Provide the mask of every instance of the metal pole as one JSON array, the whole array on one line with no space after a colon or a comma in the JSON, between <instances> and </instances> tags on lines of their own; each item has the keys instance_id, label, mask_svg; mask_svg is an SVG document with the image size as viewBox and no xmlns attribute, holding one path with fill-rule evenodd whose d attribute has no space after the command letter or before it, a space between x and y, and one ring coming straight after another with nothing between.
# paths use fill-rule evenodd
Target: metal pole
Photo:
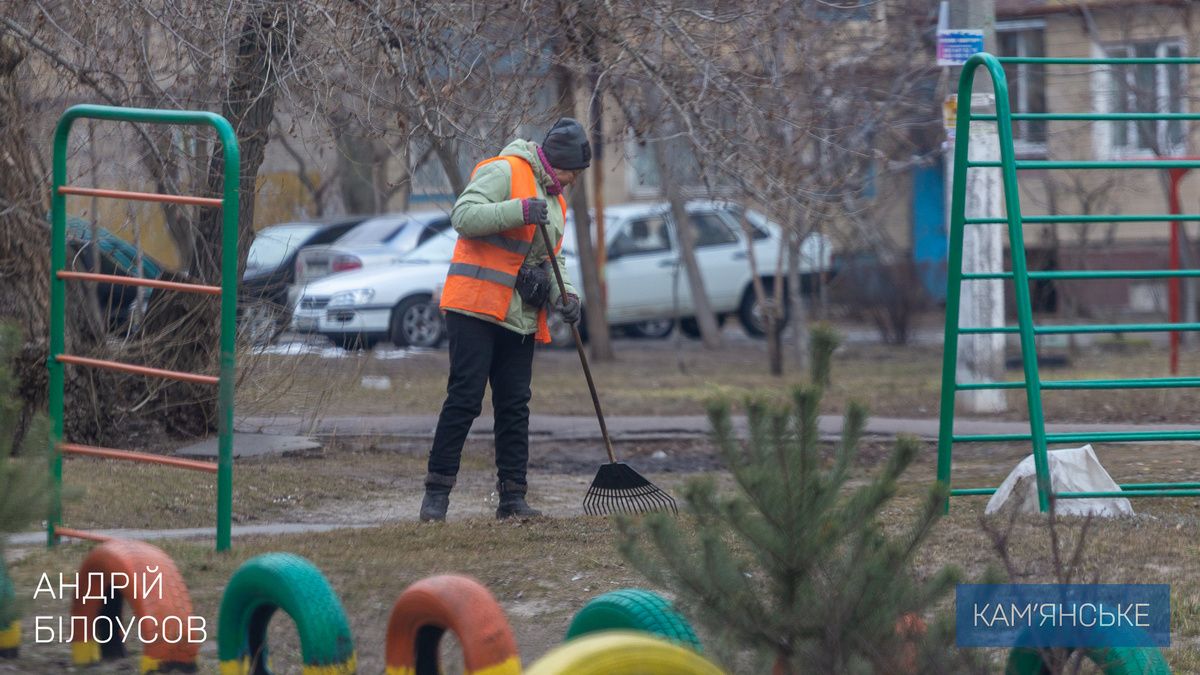
<instances>
[{"instance_id":1,"label":"metal pole","mask_svg":"<svg viewBox=\"0 0 1200 675\"><path fill-rule=\"evenodd\" d=\"M236 323L237 307L240 182L240 152L233 129L224 118L218 117L213 124L219 136L224 156L224 171L222 216L221 311L218 401L218 426L219 440L216 550L227 551L231 545L233 471L233 441Z\"/></svg>"},{"instance_id":2,"label":"metal pole","mask_svg":"<svg viewBox=\"0 0 1200 675\"><path fill-rule=\"evenodd\" d=\"M1181 288L1180 277L1173 277L1168 278L1169 300L1169 319L1172 324L1180 324ZM1170 214L1181 214L1181 207L1179 192L1180 183L1188 169L1169 169L1170 183L1169 204ZM1181 270L1180 245L1180 235L1181 221L1171 221L1170 239L1169 268L1173 271ZM1179 361L1180 335L1179 331L1171 331L1170 336L1170 374L1177 375L1179 371Z\"/></svg>"},{"instance_id":3,"label":"metal pole","mask_svg":"<svg viewBox=\"0 0 1200 675\"><path fill-rule=\"evenodd\" d=\"M68 114L60 119L56 129L53 150L53 170L51 208L50 320L49 351L47 361L49 373L49 414L51 422L50 439L50 468L53 481L49 510L47 517L47 546L53 546L59 541L54 528L62 524L62 458L61 447L64 425L63 417L64 380L63 365L57 358L65 351L65 283L56 274L65 267L66 226L65 213L65 197L58 188L67 183L66 156L70 130L75 118ZM96 249L100 243L94 238L91 245Z\"/></svg>"}]
</instances>

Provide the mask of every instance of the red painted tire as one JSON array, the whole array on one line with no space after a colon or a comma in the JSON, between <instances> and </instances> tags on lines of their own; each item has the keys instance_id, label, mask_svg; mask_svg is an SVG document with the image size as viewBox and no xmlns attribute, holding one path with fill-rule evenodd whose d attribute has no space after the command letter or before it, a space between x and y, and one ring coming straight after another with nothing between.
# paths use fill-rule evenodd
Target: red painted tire
<instances>
[{"instance_id":1,"label":"red painted tire","mask_svg":"<svg viewBox=\"0 0 1200 675\"><path fill-rule=\"evenodd\" d=\"M438 648L443 635L448 629L456 635L462 647L466 674L485 672L489 675L519 675L521 669L518 651L511 628L502 609L488 590L474 579L453 574L426 578L411 585L398 598L390 615L386 636L386 675L435 675L439 673Z\"/></svg>"},{"instance_id":2,"label":"red painted tire","mask_svg":"<svg viewBox=\"0 0 1200 675\"><path fill-rule=\"evenodd\" d=\"M83 617L89 627L94 627L97 617L108 616L110 621L121 618L124 604L128 603L140 624L127 634L127 640L143 641L140 672L149 673L170 670L194 671L200 643L191 641L188 632L193 610L188 590L173 560L159 548L141 541L113 539L94 547L82 562L78 574L79 588L72 606L72 618ZM72 652L75 665L88 665L104 659L118 658L126 656L125 646L113 621L114 637L103 642L93 641L94 636L72 632ZM129 587L111 592L115 575L125 575ZM161 573L161 583L145 592L143 579L151 580ZM92 584L93 575L101 575L103 583ZM106 602L94 599L98 595L109 597Z\"/></svg>"}]
</instances>

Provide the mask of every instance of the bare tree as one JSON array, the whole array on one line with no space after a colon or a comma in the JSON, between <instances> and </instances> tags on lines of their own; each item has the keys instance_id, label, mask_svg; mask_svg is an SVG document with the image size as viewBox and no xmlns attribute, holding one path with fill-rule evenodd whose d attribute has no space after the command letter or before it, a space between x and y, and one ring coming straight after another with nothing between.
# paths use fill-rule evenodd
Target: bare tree
<instances>
[{"instance_id":1,"label":"bare tree","mask_svg":"<svg viewBox=\"0 0 1200 675\"><path fill-rule=\"evenodd\" d=\"M49 109L61 110L60 100L84 96L111 104L156 107L217 107L232 122L240 144L242 164L239 238L248 242L253 222L255 179L264 154L281 82L296 73L291 58L302 22L292 4L273 0L246 0L218 10L210 6L183 7L170 3L110 0L105 4L67 2L48 9L39 3L20 4L3 19L4 39L38 56L21 83L30 94L6 120L21 135L40 122L32 110L54 100ZM150 420L173 433L202 433L214 427L214 391L191 391L190 385L157 383L110 373L90 372L76 376L88 382L79 404L69 407L65 433L79 442L101 441L117 427L108 420L127 418ZM68 349L187 371L208 371L215 365L218 321L213 303L198 303L191 295L154 294L150 310L134 336L118 344L82 338L77 322L68 322ZM197 135L187 135L194 152L180 157L179 138L160 128L148 131L133 126L131 139L159 192L219 194L222 177L221 148ZM220 212L211 209L197 213L172 207L164 213L183 260L183 276L214 284L220 274ZM12 291L32 299L46 295L44 274L24 274L14 280ZM19 265L48 264L43 246L38 254L20 258ZM45 319L28 323L34 340L45 340ZM21 185L0 186L4 200L19 199ZM105 61L75 61L75 54L102 54ZM58 79L37 78L50 69L66 77ZM37 212L45 213L44 192L39 190ZM46 240L44 220L39 217L43 234L28 241ZM32 177L41 186L47 179L44 171ZM30 382L44 383L44 376L29 374ZM41 153L25 148L22 153L37 158Z\"/></svg>"}]
</instances>

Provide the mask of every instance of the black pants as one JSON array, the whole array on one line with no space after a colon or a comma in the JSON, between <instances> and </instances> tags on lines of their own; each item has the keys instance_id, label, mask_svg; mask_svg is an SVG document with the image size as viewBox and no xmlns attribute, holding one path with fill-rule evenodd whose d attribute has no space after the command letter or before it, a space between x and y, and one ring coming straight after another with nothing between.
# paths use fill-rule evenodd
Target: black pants
<instances>
[{"instance_id":1,"label":"black pants","mask_svg":"<svg viewBox=\"0 0 1200 675\"><path fill-rule=\"evenodd\" d=\"M535 339L533 335L523 336L496 324L454 312L445 314L449 346L450 372L445 403L440 414L428 463L428 472L448 476L456 476L460 467L462 449L473 422L480 414L486 384L491 384L494 415L495 454L498 480L525 484L529 449L528 433L530 390Z\"/></svg>"}]
</instances>

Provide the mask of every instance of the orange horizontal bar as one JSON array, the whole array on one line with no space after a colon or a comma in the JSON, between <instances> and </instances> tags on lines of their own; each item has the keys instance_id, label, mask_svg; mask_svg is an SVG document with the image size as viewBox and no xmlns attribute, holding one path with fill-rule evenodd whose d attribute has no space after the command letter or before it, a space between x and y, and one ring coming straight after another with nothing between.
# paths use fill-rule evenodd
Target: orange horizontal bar
<instances>
[{"instance_id":1,"label":"orange horizontal bar","mask_svg":"<svg viewBox=\"0 0 1200 675\"><path fill-rule=\"evenodd\" d=\"M128 373L201 384L218 385L219 377L149 367L64 354L60 354L57 358L59 362L76 365L85 366Z\"/></svg>"},{"instance_id":2,"label":"orange horizontal bar","mask_svg":"<svg viewBox=\"0 0 1200 675\"><path fill-rule=\"evenodd\" d=\"M220 295L222 289L217 286L165 281L116 275L67 271L59 271L57 275L59 279L111 283L115 284L146 287L160 289L214 295Z\"/></svg>"},{"instance_id":3,"label":"orange horizontal bar","mask_svg":"<svg viewBox=\"0 0 1200 675\"><path fill-rule=\"evenodd\" d=\"M76 529L59 526L55 526L54 531L56 535L66 537L102 542L111 541L113 537Z\"/></svg>"},{"instance_id":4,"label":"orange horizontal bar","mask_svg":"<svg viewBox=\"0 0 1200 675\"><path fill-rule=\"evenodd\" d=\"M219 469L216 463L185 459L141 452L121 450L68 443L61 443L60 448L63 453L82 455L100 458L132 461L143 463L160 464L174 467L215 473Z\"/></svg>"},{"instance_id":5,"label":"orange horizontal bar","mask_svg":"<svg viewBox=\"0 0 1200 675\"><path fill-rule=\"evenodd\" d=\"M219 198L208 198L185 195L177 195L91 188L72 186L59 186L59 193L65 195L84 196L154 202L158 202L215 207L223 206L223 200Z\"/></svg>"}]
</instances>

